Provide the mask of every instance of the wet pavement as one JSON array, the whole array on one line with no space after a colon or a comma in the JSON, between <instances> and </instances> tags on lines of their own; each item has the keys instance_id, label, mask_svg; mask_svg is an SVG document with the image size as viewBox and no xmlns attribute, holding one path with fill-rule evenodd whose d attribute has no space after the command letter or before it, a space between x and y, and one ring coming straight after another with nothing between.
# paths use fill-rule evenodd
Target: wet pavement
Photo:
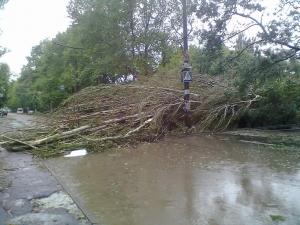
<instances>
[{"instance_id":1,"label":"wet pavement","mask_svg":"<svg viewBox=\"0 0 300 225\"><path fill-rule=\"evenodd\" d=\"M29 154L8 152L4 149L0 147L0 225L4 224L25 225L66 225L89 224L87 220L69 195L63 189L56 179L48 170L41 161L35 159ZM22 128L31 126L35 121L34 117L25 115L10 114L7 118L0 118L0 133L4 133L7 131L13 131Z\"/></svg>"},{"instance_id":2,"label":"wet pavement","mask_svg":"<svg viewBox=\"0 0 300 225\"><path fill-rule=\"evenodd\" d=\"M46 225L89 224L79 206L94 224L113 225L263 225L267 224L300 225L300 149L294 146L293 148L281 147L260 143L265 139L255 142L232 140L227 136L217 137L201 135L203 136L169 137L158 143L140 145L135 148L119 149L76 157L60 157L43 162L33 158L30 154L18 153L9 153L0 147L0 224L30 225L35 224ZM10 114L8 118L0 118L0 133L30 126L36 121L32 116ZM78 151L69 156L77 156Z\"/></svg>"},{"instance_id":3,"label":"wet pavement","mask_svg":"<svg viewBox=\"0 0 300 225\"><path fill-rule=\"evenodd\" d=\"M273 224L296 225L300 224L300 149L277 148L267 145L263 145L230 140L226 137L198 136L188 137L170 137L158 143L150 144L142 144L135 148L122 149L74 158L59 158L48 160L47 165L79 203L93 221L98 224L113 225L238 225L254 225Z\"/></svg>"},{"instance_id":4,"label":"wet pavement","mask_svg":"<svg viewBox=\"0 0 300 225\"><path fill-rule=\"evenodd\" d=\"M53 193L61 190L61 187L57 183L54 177L50 175L48 171L44 168L35 160L33 160L31 155L27 154L14 153L10 153L3 151L0 158L5 159L5 169L9 175L9 183L10 181L9 189L5 192L17 199L26 199L31 200L36 198L40 198L47 197Z\"/></svg>"},{"instance_id":5,"label":"wet pavement","mask_svg":"<svg viewBox=\"0 0 300 225\"><path fill-rule=\"evenodd\" d=\"M35 122L36 121L33 116L31 116L24 114L19 114L9 113L7 117L0 117L0 133L4 133L10 131L15 131L21 128L28 127L32 126Z\"/></svg>"}]
</instances>

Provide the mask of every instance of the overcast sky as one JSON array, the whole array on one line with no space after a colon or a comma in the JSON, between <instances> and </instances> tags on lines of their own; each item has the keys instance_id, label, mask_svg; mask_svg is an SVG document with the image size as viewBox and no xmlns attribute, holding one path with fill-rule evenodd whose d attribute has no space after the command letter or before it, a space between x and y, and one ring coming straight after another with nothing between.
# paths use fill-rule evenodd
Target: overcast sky
<instances>
[{"instance_id":1,"label":"overcast sky","mask_svg":"<svg viewBox=\"0 0 300 225\"><path fill-rule=\"evenodd\" d=\"M6 47L10 52L0 58L0 62L7 62L12 72L18 74L19 74L22 67L27 62L26 57L30 55L31 49L34 46L39 44L41 40L55 37L58 32L65 31L71 22L67 16L66 7L69 1L70 0L9 0L4 9L0 11L0 28L3 32L0 36L0 46Z\"/></svg>"},{"instance_id":2,"label":"overcast sky","mask_svg":"<svg viewBox=\"0 0 300 225\"><path fill-rule=\"evenodd\" d=\"M0 10L0 28L3 32L0 36L0 46L6 47L10 52L0 58L0 62L6 62L10 67L12 73L19 74L23 65L27 63L26 56L30 56L31 48L34 46L39 44L43 39L55 37L58 32L62 32L66 30L70 24L70 20L67 15L66 8L69 0L10 0L5 6L4 10ZM261 0L269 9L273 8L279 0ZM251 32L255 35L257 28L252 29L247 32Z\"/></svg>"}]
</instances>

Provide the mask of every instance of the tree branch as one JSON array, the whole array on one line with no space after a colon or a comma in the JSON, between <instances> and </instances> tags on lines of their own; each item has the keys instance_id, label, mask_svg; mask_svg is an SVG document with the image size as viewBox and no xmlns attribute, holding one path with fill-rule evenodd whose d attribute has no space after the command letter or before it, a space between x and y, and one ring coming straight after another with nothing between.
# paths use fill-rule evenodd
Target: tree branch
<instances>
[{"instance_id":1,"label":"tree branch","mask_svg":"<svg viewBox=\"0 0 300 225\"><path fill-rule=\"evenodd\" d=\"M77 47L66 45L59 43L58 43L54 41L53 40L53 44L66 48L68 48L78 50L85 50L85 49L81 47Z\"/></svg>"},{"instance_id":2,"label":"tree branch","mask_svg":"<svg viewBox=\"0 0 300 225\"><path fill-rule=\"evenodd\" d=\"M227 41L232 38L240 34L241 33L242 33L247 30L254 26L256 26L256 24L252 24L242 30L235 33L230 36L223 41L223 42Z\"/></svg>"},{"instance_id":3,"label":"tree branch","mask_svg":"<svg viewBox=\"0 0 300 225\"><path fill-rule=\"evenodd\" d=\"M285 61L295 56L296 56L297 52L295 50L295 52L289 55L288 55L285 57L277 60L268 65L260 67L257 68L252 71L252 73L257 73L255 72L263 71L273 66L278 63Z\"/></svg>"},{"instance_id":4,"label":"tree branch","mask_svg":"<svg viewBox=\"0 0 300 225\"><path fill-rule=\"evenodd\" d=\"M263 24L253 17L252 16L241 13L235 12L234 14L241 17L247 18L253 21L258 26L259 26L265 35L267 40L271 42L272 43L281 45L287 47L296 51L300 51L300 47L292 45L282 41L274 39L273 40Z\"/></svg>"},{"instance_id":5,"label":"tree branch","mask_svg":"<svg viewBox=\"0 0 300 225\"><path fill-rule=\"evenodd\" d=\"M230 61L232 61L237 58L241 56L248 48L254 45L263 41L265 40L262 39L257 41L256 41L249 44L244 48L240 51L239 51L237 55L231 58Z\"/></svg>"}]
</instances>

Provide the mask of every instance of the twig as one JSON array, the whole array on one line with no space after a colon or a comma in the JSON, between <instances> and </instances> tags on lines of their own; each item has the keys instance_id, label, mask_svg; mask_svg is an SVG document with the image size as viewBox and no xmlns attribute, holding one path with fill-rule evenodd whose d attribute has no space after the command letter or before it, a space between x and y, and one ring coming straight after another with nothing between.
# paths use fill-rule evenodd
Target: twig
<instances>
[{"instance_id":1,"label":"twig","mask_svg":"<svg viewBox=\"0 0 300 225\"><path fill-rule=\"evenodd\" d=\"M5 136L6 135L1 135L1 137L2 137L9 140L13 141L20 144L25 145L33 149L36 149L36 147L26 142L19 140L9 137Z\"/></svg>"}]
</instances>

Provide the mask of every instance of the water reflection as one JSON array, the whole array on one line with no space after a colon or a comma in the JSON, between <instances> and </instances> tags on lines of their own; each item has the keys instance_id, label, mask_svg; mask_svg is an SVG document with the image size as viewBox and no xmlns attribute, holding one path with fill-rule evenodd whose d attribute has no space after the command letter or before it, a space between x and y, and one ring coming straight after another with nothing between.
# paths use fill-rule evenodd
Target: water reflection
<instances>
[{"instance_id":1,"label":"water reflection","mask_svg":"<svg viewBox=\"0 0 300 225\"><path fill-rule=\"evenodd\" d=\"M296 151L279 150L247 143L221 141L212 137L196 137L171 138L156 144L144 144L135 149L128 149L91 155L82 158L66 159L62 158L51 160L47 163L65 183L65 184L92 216L97 223L109 225L151 225L155 224L174 225L234 225L273 224L270 215L282 215L285 220L279 224L300 224L300 154Z\"/></svg>"}]
</instances>

